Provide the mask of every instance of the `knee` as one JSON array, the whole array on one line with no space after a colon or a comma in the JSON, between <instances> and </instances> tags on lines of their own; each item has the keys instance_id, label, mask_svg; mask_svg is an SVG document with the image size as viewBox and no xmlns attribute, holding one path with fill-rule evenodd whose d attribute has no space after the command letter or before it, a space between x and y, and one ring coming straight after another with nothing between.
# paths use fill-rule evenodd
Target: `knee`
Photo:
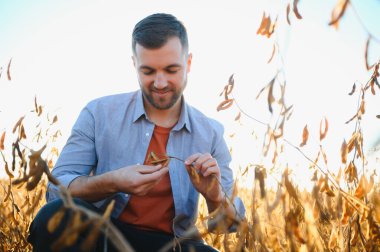
<instances>
[{"instance_id":1,"label":"knee","mask_svg":"<svg viewBox=\"0 0 380 252\"><path fill-rule=\"evenodd\" d=\"M30 232L32 232L35 230L44 231L47 227L48 222L53 215L63 207L63 203L62 199L56 199L54 200L49 202L42 207L37 214L32 223L30 227ZM73 199L75 204L78 205L82 206L88 209L95 211L97 210L94 206L87 202L79 199L74 198L76 199ZM67 213L71 211L72 210L66 210L65 216L62 220L63 223L66 218L67 214Z\"/></svg>"},{"instance_id":2,"label":"knee","mask_svg":"<svg viewBox=\"0 0 380 252\"><path fill-rule=\"evenodd\" d=\"M29 228L29 236L28 240L32 241L38 238L46 239L48 237L53 237L61 232L60 230L64 228L68 220L69 214L71 210L69 209L65 210L65 214L60 223L56 229L53 233L48 233L47 226L49 221L57 211L58 211L63 207L63 203L62 199L56 199L50 202L49 202L41 208L32 222ZM91 205L91 204L79 199L74 199L75 204L91 209L96 207Z\"/></svg>"}]
</instances>

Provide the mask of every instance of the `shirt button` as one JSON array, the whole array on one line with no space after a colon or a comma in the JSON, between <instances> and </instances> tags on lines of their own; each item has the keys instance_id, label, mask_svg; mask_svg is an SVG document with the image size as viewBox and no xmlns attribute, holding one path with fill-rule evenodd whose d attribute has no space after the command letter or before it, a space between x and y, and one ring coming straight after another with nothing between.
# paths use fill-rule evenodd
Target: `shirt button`
<instances>
[{"instance_id":1,"label":"shirt button","mask_svg":"<svg viewBox=\"0 0 380 252\"><path fill-rule=\"evenodd\" d=\"M146 135L147 138L149 135L149 133L144 134Z\"/></svg>"}]
</instances>

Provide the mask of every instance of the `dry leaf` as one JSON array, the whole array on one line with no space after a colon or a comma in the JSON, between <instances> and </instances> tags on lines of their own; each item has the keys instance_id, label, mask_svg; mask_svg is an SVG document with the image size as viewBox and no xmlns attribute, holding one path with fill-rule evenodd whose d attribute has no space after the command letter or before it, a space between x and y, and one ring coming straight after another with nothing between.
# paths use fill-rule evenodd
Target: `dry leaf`
<instances>
[{"instance_id":1,"label":"dry leaf","mask_svg":"<svg viewBox=\"0 0 380 252\"><path fill-rule=\"evenodd\" d=\"M328 130L328 121L326 117L324 119L324 128L322 131L322 121L321 119L320 126L320 141L321 141L326 137Z\"/></svg>"},{"instance_id":2,"label":"dry leaf","mask_svg":"<svg viewBox=\"0 0 380 252\"><path fill-rule=\"evenodd\" d=\"M287 108L279 115L284 116L293 108L293 105L291 105L291 106Z\"/></svg>"},{"instance_id":3,"label":"dry leaf","mask_svg":"<svg viewBox=\"0 0 380 252\"><path fill-rule=\"evenodd\" d=\"M370 36L369 36L366 42L365 51L365 61L366 69L369 70L374 66L374 64L370 65L369 62L368 52L369 50L369 46L371 38Z\"/></svg>"},{"instance_id":4,"label":"dry leaf","mask_svg":"<svg viewBox=\"0 0 380 252\"><path fill-rule=\"evenodd\" d=\"M359 111L360 111L360 115L363 115L365 112L365 101L363 100L362 99L361 103Z\"/></svg>"},{"instance_id":5,"label":"dry leaf","mask_svg":"<svg viewBox=\"0 0 380 252\"><path fill-rule=\"evenodd\" d=\"M299 12L298 8L298 4L299 0L294 0L293 5L293 11L296 16L298 19L302 19L302 17Z\"/></svg>"},{"instance_id":6,"label":"dry leaf","mask_svg":"<svg viewBox=\"0 0 380 252\"><path fill-rule=\"evenodd\" d=\"M225 92L226 96L226 97L230 94L231 94L232 91L234 86L234 74L233 74L229 77L229 81Z\"/></svg>"},{"instance_id":7,"label":"dry leaf","mask_svg":"<svg viewBox=\"0 0 380 252\"><path fill-rule=\"evenodd\" d=\"M258 180L259 182L260 192L261 198L264 198L266 193L265 188L265 182L266 172L265 168L257 167L255 169L255 180Z\"/></svg>"},{"instance_id":8,"label":"dry leaf","mask_svg":"<svg viewBox=\"0 0 380 252\"><path fill-rule=\"evenodd\" d=\"M375 88L375 82L373 77L370 84L371 89L371 93L374 95L376 95Z\"/></svg>"},{"instance_id":9,"label":"dry leaf","mask_svg":"<svg viewBox=\"0 0 380 252\"><path fill-rule=\"evenodd\" d=\"M245 170L244 171L241 175L243 177L246 173L247 175L248 169L249 171L249 166L246 166Z\"/></svg>"},{"instance_id":10,"label":"dry leaf","mask_svg":"<svg viewBox=\"0 0 380 252\"><path fill-rule=\"evenodd\" d=\"M234 120L236 121L240 120L241 114L240 110L239 113L237 115Z\"/></svg>"},{"instance_id":11,"label":"dry leaf","mask_svg":"<svg viewBox=\"0 0 380 252\"><path fill-rule=\"evenodd\" d=\"M295 199L298 204L299 202L299 200L295 189L289 180L288 175L288 168L286 168L283 175L284 179L285 186L290 196L291 197Z\"/></svg>"},{"instance_id":12,"label":"dry leaf","mask_svg":"<svg viewBox=\"0 0 380 252\"><path fill-rule=\"evenodd\" d=\"M35 111L38 115L38 108L36 95L34 101L35 109Z\"/></svg>"},{"instance_id":13,"label":"dry leaf","mask_svg":"<svg viewBox=\"0 0 380 252\"><path fill-rule=\"evenodd\" d=\"M7 162L5 162L5 168L6 174L7 174L9 178L14 178L14 175L10 172L9 167Z\"/></svg>"},{"instance_id":14,"label":"dry leaf","mask_svg":"<svg viewBox=\"0 0 380 252\"><path fill-rule=\"evenodd\" d=\"M48 162L48 168L51 169L55 166L54 165L52 160L51 158Z\"/></svg>"},{"instance_id":15,"label":"dry leaf","mask_svg":"<svg viewBox=\"0 0 380 252\"><path fill-rule=\"evenodd\" d=\"M274 131L273 136L276 143L277 141L277 139L283 136L284 130L284 128L285 118L283 117L281 122L277 130L275 130L275 133ZM275 151L275 154L277 154L276 152L278 151Z\"/></svg>"},{"instance_id":16,"label":"dry leaf","mask_svg":"<svg viewBox=\"0 0 380 252\"><path fill-rule=\"evenodd\" d=\"M4 199L3 202L7 202L8 198L9 199L11 192L12 187L10 183L8 186L8 190Z\"/></svg>"},{"instance_id":17,"label":"dry leaf","mask_svg":"<svg viewBox=\"0 0 380 252\"><path fill-rule=\"evenodd\" d=\"M194 181L196 183L194 184L199 184L200 182L200 178L198 173L195 168L191 165L189 169L190 169L190 175Z\"/></svg>"},{"instance_id":18,"label":"dry leaf","mask_svg":"<svg viewBox=\"0 0 380 252\"><path fill-rule=\"evenodd\" d=\"M258 99L263 92L268 86L269 85L266 86L261 89L256 97L256 101Z\"/></svg>"},{"instance_id":19,"label":"dry leaf","mask_svg":"<svg viewBox=\"0 0 380 252\"><path fill-rule=\"evenodd\" d=\"M333 25L337 30L339 23L339 22L342 17L344 14L346 9L349 2L349 0L338 0L338 2L334 8L331 15L331 20L329 23L329 25Z\"/></svg>"},{"instance_id":20,"label":"dry leaf","mask_svg":"<svg viewBox=\"0 0 380 252\"><path fill-rule=\"evenodd\" d=\"M169 163L170 159L167 155L159 155L154 152L150 152L149 157L148 155L147 163L151 163L149 164L156 165L161 164L163 168L164 167L167 167Z\"/></svg>"},{"instance_id":21,"label":"dry leaf","mask_svg":"<svg viewBox=\"0 0 380 252\"><path fill-rule=\"evenodd\" d=\"M256 33L256 34L261 35L267 36L269 38L273 33L274 32L278 17L276 17L276 20L272 23L270 16L266 17L265 13L264 11L261 23L259 28Z\"/></svg>"},{"instance_id":22,"label":"dry leaf","mask_svg":"<svg viewBox=\"0 0 380 252\"><path fill-rule=\"evenodd\" d=\"M273 44L273 47L271 55L268 61L267 60L268 65L272 60L273 59L275 54L276 48L275 44Z\"/></svg>"},{"instance_id":23,"label":"dry leaf","mask_svg":"<svg viewBox=\"0 0 380 252\"><path fill-rule=\"evenodd\" d=\"M336 245L337 247L338 238L338 234L337 227L333 227L331 231L330 237L328 242L328 246L329 250L335 250Z\"/></svg>"},{"instance_id":24,"label":"dry leaf","mask_svg":"<svg viewBox=\"0 0 380 252\"><path fill-rule=\"evenodd\" d=\"M51 155L54 155L58 157L59 156L59 152L57 148L56 147L52 147L51 152L50 150Z\"/></svg>"},{"instance_id":25,"label":"dry leaf","mask_svg":"<svg viewBox=\"0 0 380 252\"><path fill-rule=\"evenodd\" d=\"M320 146L320 150L322 154L323 158L325 164L327 165L328 161L327 163L327 157L325 152L322 148L322 146Z\"/></svg>"},{"instance_id":26,"label":"dry leaf","mask_svg":"<svg viewBox=\"0 0 380 252\"><path fill-rule=\"evenodd\" d=\"M23 125L21 124L19 135L19 138L22 139L26 139L27 137L25 133L25 129Z\"/></svg>"},{"instance_id":27,"label":"dry leaf","mask_svg":"<svg viewBox=\"0 0 380 252\"><path fill-rule=\"evenodd\" d=\"M347 160L348 149L347 146L346 141L344 140L341 147L341 159L342 163L346 164Z\"/></svg>"},{"instance_id":28,"label":"dry leaf","mask_svg":"<svg viewBox=\"0 0 380 252\"><path fill-rule=\"evenodd\" d=\"M355 191L355 196L360 199L367 195L367 194L370 190L369 184L365 176L363 175L362 175L358 186Z\"/></svg>"},{"instance_id":29,"label":"dry leaf","mask_svg":"<svg viewBox=\"0 0 380 252\"><path fill-rule=\"evenodd\" d=\"M270 23L270 19L268 15L268 19L266 16L264 11L261 23L259 28L256 33L257 35L258 33L258 35L263 33L266 29L266 28L268 25L268 20Z\"/></svg>"},{"instance_id":30,"label":"dry leaf","mask_svg":"<svg viewBox=\"0 0 380 252\"><path fill-rule=\"evenodd\" d=\"M355 181L358 181L357 173L357 169L354 163L351 161L349 165L346 167L344 173L345 171L345 177L348 182L351 183Z\"/></svg>"},{"instance_id":31,"label":"dry leaf","mask_svg":"<svg viewBox=\"0 0 380 252\"><path fill-rule=\"evenodd\" d=\"M302 144L301 142L300 147L304 147L302 146L306 145L307 141L308 141L309 133L307 127L307 126L306 124L303 130L302 139Z\"/></svg>"},{"instance_id":32,"label":"dry leaf","mask_svg":"<svg viewBox=\"0 0 380 252\"><path fill-rule=\"evenodd\" d=\"M64 216L65 212L65 208L62 207L59 211L58 211L50 218L48 222L47 229L50 233L53 233L59 225Z\"/></svg>"},{"instance_id":33,"label":"dry leaf","mask_svg":"<svg viewBox=\"0 0 380 252\"><path fill-rule=\"evenodd\" d=\"M108 204L104 214L103 215L101 220L96 223L86 238L81 245L82 252L83 251L90 251L96 243L98 237L102 226L103 226L106 220L108 220L111 214L113 207L114 209L115 200L112 200L110 204Z\"/></svg>"},{"instance_id":34,"label":"dry leaf","mask_svg":"<svg viewBox=\"0 0 380 252\"><path fill-rule=\"evenodd\" d=\"M17 122L13 128L12 133L16 133L15 132L18 126L19 127L20 126L25 116L22 116Z\"/></svg>"},{"instance_id":35,"label":"dry leaf","mask_svg":"<svg viewBox=\"0 0 380 252\"><path fill-rule=\"evenodd\" d=\"M320 192L325 192L327 196L332 197L336 196L335 195L335 194L330 187L328 182L328 178L327 174L326 174L322 181L321 188Z\"/></svg>"},{"instance_id":36,"label":"dry leaf","mask_svg":"<svg viewBox=\"0 0 380 252\"><path fill-rule=\"evenodd\" d=\"M354 145L358 135L357 133L354 133L349 141L347 145L347 153L350 153L353 149Z\"/></svg>"},{"instance_id":37,"label":"dry leaf","mask_svg":"<svg viewBox=\"0 0 380 252\"><path fill-rule=\"evenodd\" d=\"M224 86L223 91L218 95L221 96L225 93L227 86Z\"/></svg>"},{"instance_id":38,"label":"dry leaf","mask_svg":"<svg viewBox=\"0 0 380 252\"><path fill-rule=\"evenodd\" d=\"M13 58L11 58L8 64L7 71L7 75L9 82L11 79L10 70L12 59Z\"/></svg>"},{"instance_id":39,"label":"dry leaf","mask_svg":"<svg viewBox=\"0 0 380 252\"><path fill-rule=\"evenodd\" d=\"M318 172L316 169L313 174L313 178L312 176L311 181L318 181Z\"/></svg>"},{"instance_id":40,"label":"dry leaf","mask_svg":"<svg viewBox=\"0 0 380 252\"><path fill-rule=\"evenodd\" d=\"M5 136L6 132L4 131L1 136L0 141L0 150L4 150L4 146Z\"/></svg>"},{"instance_id":41,"label":"dry leaf","mask_svg":"<svg viewBox=\"0 0 380 252\"><path fill-rule=\"evenodd\" d=\"M276 79L273 79L270 83L269 85L268 98L267 97L268 107L270 112L273 113L272 104L275 100L275 99L273 95L273 91L274 81Z\"/></svg>"},{"instance_id":42,"label":"dry leaf","mask_svg":"<svg viewBox=\"0 0 380 252\"><path fill-rule=\"evenodd\" d=\"M313 217L315 220L319 220L318 219L320 215L320 211L319 209L317 200L315 200L313 206L313 210L312 215L313 213Z\"/></svg>"},{"instance_id":43,"label":"dry leaf","mask_svg":"<svg viewBox=\"0 0 380 252\"><path fill-rule=\"evenodd\" d=\"M224 86L223 90L220 94L219 96L222 96L224 93L225 100L228 100L229 99L228 95L231 94L234 86L234 80L233 75L234 77L233 73L229 78L229 81L227 85L225 86Z\"/></svg>"},{"instance_id":44,"label":"dry leaf","mask_svg":"<svg viewBox=\"0 0 380 252\"><path fill-rule=\"evenodd\" d=\"M276 193L276 197L274 201L271 205L269 205L267 209L268 213L268 214L272 214L271 213L279 204L283 195L282 191L281 186L278 186L277 192Z\"/></svg>"},{"instance_id":45,"label":"dry leaf","mask_svg":"<svg viewBox=\"0 0 380 252\"><path fill-rule=\"evenodd\" d=\"M42 198L43 193L44 194L42 190L40 190L36 196L35 196L33 200L33 204L30 207L26 212L27 215L34 213L34 209L35 211Z\"/></svg>"},{"instance_id":46,"label":"dry leaf","mask_svg":"<svg viewBox=\"0 0 380 252\"><path fill-rule=\"evenodd\" d=\"M349 95L353 95L356 89L356 84L355 82L350 93L349 94Z\"/></svg>"},{"instance_id":47,"label":"dry leaf","mask_svg":"<svg viewBox=\"0 0 380 252\"><path fill-rule=\"evenodd\" d=\"M77 241L79 234L78 230L77 232L73 231L74 232L67 232L65 237L64 242L65 247L69 247L73 245ZM70 226L74 227L72 228L79 227L81 224L81 214L78 210L77 212L75 212L73 217L71 218L73 219Z\"/></svg>"},{"instance_id":48,"label":"dry leaf","mask_svg":"<svg viewBox=\"0 0 380 252\"><path fill-rule=\"evenodd\" d=\"M290 9L290 3L288 3L286 11L286 19L288 24L291 25L290 18L289 19Z\"/></svg>"},{"instance_id":49,"label":"dry leaf","mask_svg":"<svg viewBox=\"0 0 380 252\"><path fill-rule=\"evenodd\" d=\"M227 109L232 106L233 102L233 99L227 99L229 100L225 100L220 103L217 107L217 111L219 111Z\"/></svg>"},{"instance_id":50,"label":"dry leaf","mask_svg":"<svg viewBox=\"0 0 380 252\"><path fill-rule=\"evenodd\" d=\"M56 123L58 120L58 118L56 114L53 119L53 120L52 124Z\"/></svg>"}]
</instances>

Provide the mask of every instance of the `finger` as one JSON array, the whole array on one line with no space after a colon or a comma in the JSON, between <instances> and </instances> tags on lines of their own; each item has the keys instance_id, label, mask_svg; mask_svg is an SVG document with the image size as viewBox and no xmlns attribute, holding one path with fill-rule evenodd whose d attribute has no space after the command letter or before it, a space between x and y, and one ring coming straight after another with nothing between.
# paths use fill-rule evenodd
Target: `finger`
<instances>
[{"instance_id":1,"label":"finger","mask_svg":"<svg viewBox=\"0 0 380 252\"><path fill-rule=\"evenodd\" d=\"M204 174L207 170L208 168L213 166L217 166L217 162L216 160L212 158L212 159L207 160L204 162L202 164L200 168L200 172L204 175Z\"/></svg>"},{"instance_id":2,"label":"finger","mask_svg":"<svg viewBox=\"0 0 380 252\"><path fill-rule=\"evenodd\" d=\"M148 174L153 173L161 169L162 167L162 165L160 164L158 165L153 166L149 165L143 165L137 166L137 171L142 174Z\"/></svg>"},{"instance_id":3,"label":"finger","mask_svg":"<svg viewBox=\"0 0 380 252\"><path fill-rule=\"evenodd\" d=\"M144 183L148 183L153 182L159 179L169 171L169 169L168 167L164 167L154 172L145 174L142 174L141 182L144 184Z\"/></svg>"},{"instance_id":4,"label":"finger","mask_svg":"<svg viewBox=\"0 0 380 252\"><path fill-rule=\"evenodd\" d=\"M193 165L197 170L201 170L203 163L207 162L208 160L212 159L212 158L211 154L207 153L200 155L194 162Z\"/></svg>"},{"instance_id":5,"label":"finger","mask_svg":"<svg viewBox=\"0 0 380 252\"><path fill-rule=\"evenodd\" d=\"M194 154L188 157L185 161L185 165L191 165L203 154L197 153L195 154Z\"/></svg>"},{"instance_id":6,"label":"finger","mask_svg":"<svg viewBox=\"0 0 380 252\"><path fill-rule=\"evenodd\" d=\"M207 177L213 174L218 178L220 177L220 170L218 166L212 166L208 168L202 175L205 177Z\"/></svg>"}]
</instances>

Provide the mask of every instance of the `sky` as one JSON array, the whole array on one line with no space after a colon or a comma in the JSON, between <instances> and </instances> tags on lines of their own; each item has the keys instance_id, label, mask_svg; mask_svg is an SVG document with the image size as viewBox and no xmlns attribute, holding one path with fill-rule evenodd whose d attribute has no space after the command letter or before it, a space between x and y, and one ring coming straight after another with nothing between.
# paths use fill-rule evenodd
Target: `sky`
<instances>
[{"instance_id":1,"label":"sky","mask_svg":"<svg viewBox=\"0 0 380 252\"><path fill-rule=\"evenodd\" d=\"M319 124L321 119L327 117L330 126L326 140L322 143L329 157L328 169L335 171L340 167L339 152L342 141L349 138L354 129L354 124L344 124L356 111L358 92L353 96L347 96L354 82L365 83L371 74L365 69L364 52L367 35L356 18L356 14L349 7L337 31L327 25L337 0L315 1L300 1L299 10L304 19L298 20L291 14L291 27L285 22L286 3L282 1L190 1L68 0L64 1L52 0L0 0L0 64L3 68L3 75L0 79L0 131L9 131L21 115L32 118L29 111L34 108L34 96L51 115L57 114L59 119L57 125L62 131L62 136L57 144L59 148L63 146L80 111L89 101L97 97L135 90L139 88L131 57L131 35L134 24L149 14L160 12L172 13L183 21L188 30L190 50L193 54L193 62L185 97L187 102L224 124L227 143L232 149L233 162L231 166L236 170L249 164L264 164L270 166L269 158L264 158L261 151L265 127L242 115L240 122L233 121L238 111L235 106L226 111L217 112L216 107L222 99L219 95L231 74L235 76L234 95L242 109L252 116L264 122L274 121L268 111L265 97L254 99L261 88L271 80L279 67L283 67L287 84L286 103L294 106L294 112L286 127L286 138L296 145L301 142L302 130L307 123L310 134L309 144L303 149L313 159L319 147ZM379 112L380 102L378 96L368 96L366 113L362 123L366 149L370 150L379 139L380 120L375 117ZM353 4L364 24L373 35L380 39L379 19L375 14L380 12L380 0L352 0ZM284 165L289 164L294 170L292 177L297 184L307 186L310 176L310 171L303 157L288 145L286 154L281 161ZM269 39L256 34L264 11L271 14L273 18L279 13L278 32ZM374 62L380 58L380 44L370 43L370 61ZM278 43L281 54L268 64L274 42ZM12 81L6 80L6 68L12 57L11 73ZM372 153L373 164L378 166L379 153ZM7 136L8 145L12 138Z\"/></svg>"}]
</instances>

